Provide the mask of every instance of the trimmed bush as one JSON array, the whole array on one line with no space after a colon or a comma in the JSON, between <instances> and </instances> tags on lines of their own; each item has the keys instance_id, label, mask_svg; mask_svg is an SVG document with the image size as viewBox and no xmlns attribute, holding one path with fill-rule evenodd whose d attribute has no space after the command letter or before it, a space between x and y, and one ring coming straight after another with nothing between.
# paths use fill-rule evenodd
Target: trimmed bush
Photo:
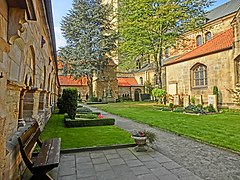
<instances>
[{"instance_id":1,"label":"trimmed bush","mask_svg":"<svg viewBox=\"0 0 240 180\"><path fill-rule=\"evenodd\" d=\"M91 113L87 113L85 114L76 114L76 116L74 117L78 118L82 118L93 119L98 118L98 115L96 114Z\"/></svg>"},{"instance_id":2,"label":"trimmed bush","mask_svg":"<svg viewBox=\"0 0 240 180\"><path fill-rule=\"evenodd\" d=\"M81 108L77 108L77 113L88 113L93 111L85 107L79 107Z\"/></svg>"},{"instance_id":3,"label":"trimmed bush","mask_svg":"<svg viewBox=\"0 0 240 180\"><path fill-rule=\"evenodd\" d=\"M57 106L59 109L59 114L64 114L65 112L64 103L63 102L63 98L61 97L58 98Z\"/></svg>"},{"instance_id":4,"label":"trimmed bush","mask_svg":"<svg viewBox=\"0 0 240 180\"><path fill-rule=\"evenodd\" d=\"M62 97L64 105L64 109L67 114L68 114L71 119L74 119L76 114L77 107L77 103L78 93L76 88L67 88L63 90L63 93Z\"/></svg>"},{"instance_id":5,"label":"trimmed bush","mask_svg":"<svg viewBox=\"0 0 240 180\"><path fill-rule=\"evenodd\" d=\"M66 127L78 127L93 126L97 126L114 125L115 123L115 119L111 118L98 118L94 119L78 118L72 119L66 118L64 121Z\"/></svg>"}]
</instances>

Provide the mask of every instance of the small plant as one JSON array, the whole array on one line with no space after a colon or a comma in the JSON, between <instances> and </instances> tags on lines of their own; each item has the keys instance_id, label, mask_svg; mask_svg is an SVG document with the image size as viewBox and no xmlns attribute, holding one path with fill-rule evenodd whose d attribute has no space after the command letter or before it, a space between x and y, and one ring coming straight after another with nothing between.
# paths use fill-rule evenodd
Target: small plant
<instances>
[{"instance_id":1,"label":"small plant","mask_svg":"<svg viewBox=\"0 0 240 180\"><path fill-rule=\"evenodd\" d=\"M146 139L151 145L155 140L156 142L156 134L150 131L145 130L143 131L139 131L135 130L132 132L132 136L137 137L146 137Z\"/></svg>"},{"instance_id":2,"label":"small plant","mask_svg":"<svg viewBox=\"0 0 240 180\"><path fill-rule=\"evenodd\" d=\"M195 97L191 97L191 103L194 105L196 101L196 98Z\"/></svg>"},{"instance_id":3,"label":"small plant","mask_svg":"<svg viewBox=\"0 0 240 180\"><path fill-rule=\"evenodd\" d=\"M167 92L165 90L158 88L154 88L152 91L152 95L157 98L158 98L159 102L162 102L160 103L164 102L164 97L166 96Z\"/></svg>"},{"instance_id":4,"label":"small plant","mask_svg":"<svg viewBox=\"0 0 240 180\"><path fill-rule=\"evenodd\" d=\"M174 107L174 104L173 103L169 103L169 109L172 111Z\"/></svg>"},{"instance_id":5,"label":"small plant","mask_svg":"<svg viewBox=\"0 0 240 180\"><path fill-rule=\"evenodd\" d=\"M210 105L206 107L206 110L209 112L216 112L216 111L212 104L210 104Z\"/></svg>"},{"instance_id":6,"label":"small plant","mask_svg":"<svg viewBox=\"0 0 240 180\"><path fill-rule=\"evenodd\" d=\"M198 114L206 114L205 110L201 107L200 107L190 104L190 105L184 108L184 112Z\"/></svg>"}]
</instances>

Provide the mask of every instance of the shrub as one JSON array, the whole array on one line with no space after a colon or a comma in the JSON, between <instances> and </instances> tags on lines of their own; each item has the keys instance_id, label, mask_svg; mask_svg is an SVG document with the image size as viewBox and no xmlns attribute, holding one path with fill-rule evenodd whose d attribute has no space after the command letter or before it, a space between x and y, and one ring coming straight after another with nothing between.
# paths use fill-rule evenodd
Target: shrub
<instances>
[{"instance_id":1,"label":"shrub","mask_svg":"<svg viewBox=\"0 0 240 180\"><path fill-rule=\"evenodd\" d=\"M169 103L169 109L172 111L174 107L174 104L173 103Z\"/></svg>"},{"instance_id":2,"label":"shrub","mask_svg":"<svg viewBox=\"0 0 240 180\"><path fill-rule=\"evenodd\" d=\"M195 97L191 97L191 100L190 100L193 105L194 105L196 101Z\"/></svg>"},{"instance_id":3,"label":"shrub","mask_svg":"<svg viewBox=\"0 0 240 180\"><path fill-rule=\"evenodd\" d=\"M81 108L77 108L77 113L86 113L93 112L91 110L85 107L79 107Z\"/></svg>"},{"instance_id":4,"label":"shrub","mask_svg":"<svg viewBox=\"0 0 240 180\"><path fill-rule=\"evenodd\" d=\"M58 98L57 107L59 108L59 112L60 114L64 114L65 112L64 103L63 102L63 98L61 97Z\"/></svg>"},{"instance_id":5,"label":"shrub","mask_svg":"<svg viewBox=\"0 0 240 180\"><path fill-rule=\"evenodd\" d=\"M77 107L77 103L78 93L76 88L67 88L63 90L63 94L62 97L64 105L65 112L68 114L71 119L74 119L76 114Z\"/></svg>"},{"instance_id":6,"label":"shrub","mask_svg":"<svg viewBox=\"0 0 240 180\"><path fill-rule=\"evenodd\" d=\"M216 111L211 103L210 105L206 107L206 110L209 112L216 112Z\"/></svg>"},{"instance_id":7,"label":"shrub","mask_svg":"<svg viewBox=\"0 0 240 180\"><path fill-rule=\"evenodd\" d=\"M184 108L184 112L190 113L201 114L206 114L206 113L202 107L198 107L194 105L190 104L190 105Z\"/></svg>"}]
</instances>

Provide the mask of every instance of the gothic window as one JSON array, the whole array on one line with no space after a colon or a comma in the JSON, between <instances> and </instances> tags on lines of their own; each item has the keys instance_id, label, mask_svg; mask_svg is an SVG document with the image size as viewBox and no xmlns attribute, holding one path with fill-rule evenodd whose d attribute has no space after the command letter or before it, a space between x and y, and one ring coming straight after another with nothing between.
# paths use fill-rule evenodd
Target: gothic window
<instances>
[{"instance_id":1,"label":"gothic window","mask_svg":"<svg viewBox=\"0 0 240 180\"><path fill-rule=\"evenodd\" d=\"M240 85L240 60L236 61L236 81L237 85Z\"/></svg>"},{"instance_id":2,"label":"gothic window","mask_svg":"<svg viewBox=\"0 0 240 180\"><path fill-rule=\"evenodd\" d=\"M144 78L140 77L140 84L143 85L143 79Z\"/></svg>"},{"instance_id":3,"label":"gothic window","mask_svg":"<svg viewBox=\"0 0 240 180\"><path fill-rule=\"evenodd\" d=\"M194 87L201 87L206 86L208 85L207 72L207 67L205 65L199 64L195 66L192 69L193 88Z\"/></svg>"},{"instance_id":4,"label":"gothic window","mask_svg":"<svg viewBox=\"0 0 240 180\"><path fill-rule=\"evenodd\" d=\"M206 42L210 40L211 38L212 40L212 36L211 32L207 32L205 35L205 38Z\"/></svg>"},{"instance_id":5,"label":"gothic window","mask_svg":"<svg viewBox=\"0 0 240 180\"><path fill-rule=\"evenodd\" d=\"M137 60L136 63L136 69L141 69L141 65L140 60Z\"/></svg>"},{"instance_id":6,"label":"gothic window","mask_svg":"<svg viewBox=\"0 0 240 180\"><path fill-rule=\"evenodd\" d=\"M200 35L198 35L196 39L197 41L197 46L198 46L202 45L203 41L202 40L202 36Z\"/></svg>"}]
</instances>

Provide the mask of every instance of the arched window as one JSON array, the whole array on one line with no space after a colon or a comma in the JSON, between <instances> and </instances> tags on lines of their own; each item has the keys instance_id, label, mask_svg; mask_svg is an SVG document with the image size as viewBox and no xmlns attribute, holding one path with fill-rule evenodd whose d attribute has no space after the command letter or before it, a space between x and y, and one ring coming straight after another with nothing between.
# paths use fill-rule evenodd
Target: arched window
<instances>
[{"instance_id":1,"label":"arched window","mask_svg":"<svg viewBox=\"0 0 240 180\"><path fill-rule=\"evenodd\" d=\"M200 35L198 35L196 39L197 41L197 46L198 46L202 45L203 41L202 43L202 36Z\"/></svg>"},{"instance_id":2,"label":"arched window","mask_svg":"<svg viewBox=\"0 0 240 180\"><path fill-rule=\"evenodd\" d=\"M207 32L205 35L205 38L206 42L212 39L212 35L211 32Z\"/></svg>"},{"instance_id":3,"label":"arched window","mask_svg":"<svg viewBox=\"0 0 240 180\"><path fill-rule=\"evenodd\" d=\"M201 64L199 64L195 65L192 69L193 85L193 87L201 87L206 86L208 85L207 72L207 67L205 65Z\"/></svg>"},{"instance_id":4,"label":"arched window","mask_svg":"<svg viewBox=\"0 0 240 180\"><path fill-rule=\"evenodd\" d=\"M143 85L143 79L144 78L140 77L140 84Z\"/></svg>"},{"instance_id":5,"label":"arched window","mask_svg":"<svg viewBox=\"0 0 240 180\"><path fill-rule=\"evenodd\" d=\"M137 60L136 63L136 69L141 69L141 65L140 60Z\"/></svg>"}]
</instances>

